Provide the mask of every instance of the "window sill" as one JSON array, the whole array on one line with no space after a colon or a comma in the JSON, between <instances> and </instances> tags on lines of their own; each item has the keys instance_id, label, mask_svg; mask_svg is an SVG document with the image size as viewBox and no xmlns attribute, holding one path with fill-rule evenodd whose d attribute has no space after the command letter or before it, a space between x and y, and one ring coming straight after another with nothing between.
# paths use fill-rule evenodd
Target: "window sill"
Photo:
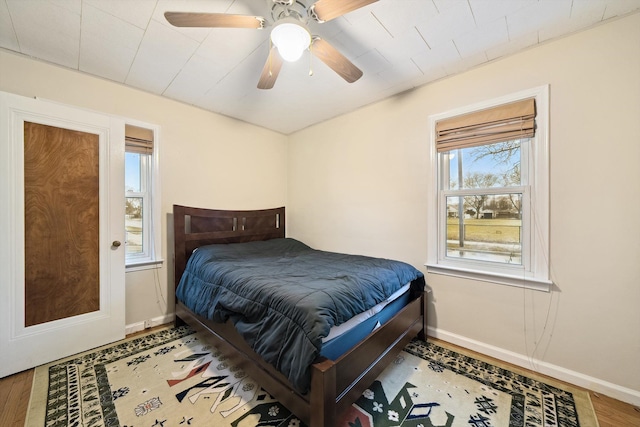
<instances>
[{"instance_id":1,"label":"window sill","mask_svg":"<svg viewBox=\"0 0 640 427\"><path fill-rule=\"evenodd\" d=\"M481 271L448 266L429 264L424 264L427 268L427 273L444 275L480 281L529 289L546 292L550 292L554 282L547 280L542 280L530 277L518 276L514 276L484 271Z\"/></svg>"},{"instance_id":2,"label":"window sill","mask_svg":"<svg viewBox=\"0 0 640 427\"><path fill-rule=\"evenodd\" d=\"M161 267L164 262L164 259L158 259L156 260L151 260L131 261L126 264L125 271L126 273L151 269L156 269Z\"/></svg>"}]
</instances>

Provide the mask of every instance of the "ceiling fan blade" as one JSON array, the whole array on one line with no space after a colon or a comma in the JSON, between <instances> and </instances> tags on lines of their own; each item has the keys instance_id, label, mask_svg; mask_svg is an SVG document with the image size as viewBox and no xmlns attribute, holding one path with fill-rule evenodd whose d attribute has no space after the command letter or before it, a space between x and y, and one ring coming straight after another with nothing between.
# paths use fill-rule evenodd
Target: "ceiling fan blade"
<instances>
[{"instance_id":1,"label":"ceiling fan blade","mask_svg":"<svg viewBox=\"0 0 640 427\"><path fill-rule=\"evenodd\" d=\"M320 22L326 22L341 16L347 13L355 10L375 2L379 0L319 0L311 6L310 10L315 19Z\"/></svg>"},{"instance_id":2,"label":"ceiling fan blade","mask_svg":"<svg viewBox=\"0 0 640 427\"><path fill-rule=\"evenodd\" d=\"M364 73L358 68L348 59L327 42L320 38L315 38L310 51L345 80L350 83L357 81Z\"/></svg>"},{"instance_id":3,"label":"ceiling fan blade","mask_svg":"<svg viewBox=\"0 0 640 427\"><path fill-rule=\"evenodd\" d=\"M236 28L248 28L259 29L264 27L265 22L264 18L257 16L234 15L221 13L202 13L180 12L173 12L167 11L164 15L168 22L174 26L179 27L213 27Z\"/></svg>"},{"instance_id":4,"label":"ceiling fan blade","mask_svg":"<svg viewBox=\"0 0 640 427\"><path fill-rule=\"evenodd\" d=\"M279 73L283 63L283 61L278 52L275 46L270 49L269 55L261 74L257 87L260 89L271 89L274 85Z\"/></svg>"}]
</instances>

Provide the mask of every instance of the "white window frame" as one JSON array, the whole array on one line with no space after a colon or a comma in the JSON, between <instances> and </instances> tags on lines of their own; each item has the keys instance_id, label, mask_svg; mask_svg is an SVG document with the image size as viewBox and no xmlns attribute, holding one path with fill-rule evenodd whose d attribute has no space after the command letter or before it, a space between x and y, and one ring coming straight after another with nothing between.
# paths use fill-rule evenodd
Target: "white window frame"
<instances>
[{"instance_id":1,"label":"white window frame","mask_svg":"<svg viewBox=\"0 0 640 427\"><path fill-rule=\"evenodd\" d=\"M426 267L428 273L446 275L487 282L546 291L550 291L552 284L549 274L549 99L549 85L539 87L429 116L428 121L430 140L430 182L428 193L428 231L427 242L428 246ZM522 251L522 265L514 265L466 259L455 259L446 256L446 207L445 192L441 183L443 172L440 167L439 155L436 150L435 127L437 121L452 117L533 97L536 103L536 133L529 144L522 144L523 160L528 161L528 176L523 176L523 186L508 189L522 192L523 196L522 224L523 228Z\"/></svg>"},{"instance_id":2,"label":"white window frame","mask_svg":"<svg viewBox=\"0 0 640 427\"><path fill-rule=\"evenodd\" d=\"M127 120L126 124L152 130L154 137L152 154L145 158L141 158L141 192L125 192L125 197L141 197L143 201L143 245L143 252L136 254L125 255L126 265L126 272L130 272L155 268L161 265L164 261L161 257L161 213L159 163L160 141L160 131L159 126L142 122Z\"/></svg>"}]
</instances>

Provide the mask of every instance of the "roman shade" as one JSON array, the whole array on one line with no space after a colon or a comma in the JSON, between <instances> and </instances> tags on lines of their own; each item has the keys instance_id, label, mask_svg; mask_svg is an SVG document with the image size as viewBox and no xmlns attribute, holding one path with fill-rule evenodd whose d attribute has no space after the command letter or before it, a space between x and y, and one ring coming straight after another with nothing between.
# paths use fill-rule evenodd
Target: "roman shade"
<instances>
[{"instance_id":1,"label":"roman shade","mask_svg":"<svg viewBox=\"0 0 640 427\"><path fill-rule=\"evenodd\" d=\"M154 142L154 137L153 130L127 124L125 126L125 151L128 152L143 154L153 154Z\"/></svg>"},{"instance_id":2,"label":"roman shade","mask_svg":"<svg viewBox=\"0 0 640 427\"><path fill-rule=\"evenodd\" d=\"M518 101L441 120L436 122L436 147L438 152L470 147L522 138L533 137L535 133L535 122L536 110L534 97Z\"/></svg>"}]
</instances>

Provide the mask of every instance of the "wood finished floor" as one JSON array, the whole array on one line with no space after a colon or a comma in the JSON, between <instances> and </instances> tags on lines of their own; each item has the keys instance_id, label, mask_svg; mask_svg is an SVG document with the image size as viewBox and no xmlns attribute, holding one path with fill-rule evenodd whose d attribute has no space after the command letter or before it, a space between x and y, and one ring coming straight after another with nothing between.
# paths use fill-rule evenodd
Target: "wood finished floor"
<instances>
[{"instance_id":1,"label":"wood finished floor","mask_svg":"<svg viewBox=\"0 0 640 427\"><path fill-rule=\"evenodd\" d=\"M24 427L31 390L34 370L32 369L0 379L0 427ZM640 409L620 401L594 392L590 392L591 399L599 422L600 427L640 427ZM432 340L437 343L437 339Z\"/></svg>"}]
</instances>

